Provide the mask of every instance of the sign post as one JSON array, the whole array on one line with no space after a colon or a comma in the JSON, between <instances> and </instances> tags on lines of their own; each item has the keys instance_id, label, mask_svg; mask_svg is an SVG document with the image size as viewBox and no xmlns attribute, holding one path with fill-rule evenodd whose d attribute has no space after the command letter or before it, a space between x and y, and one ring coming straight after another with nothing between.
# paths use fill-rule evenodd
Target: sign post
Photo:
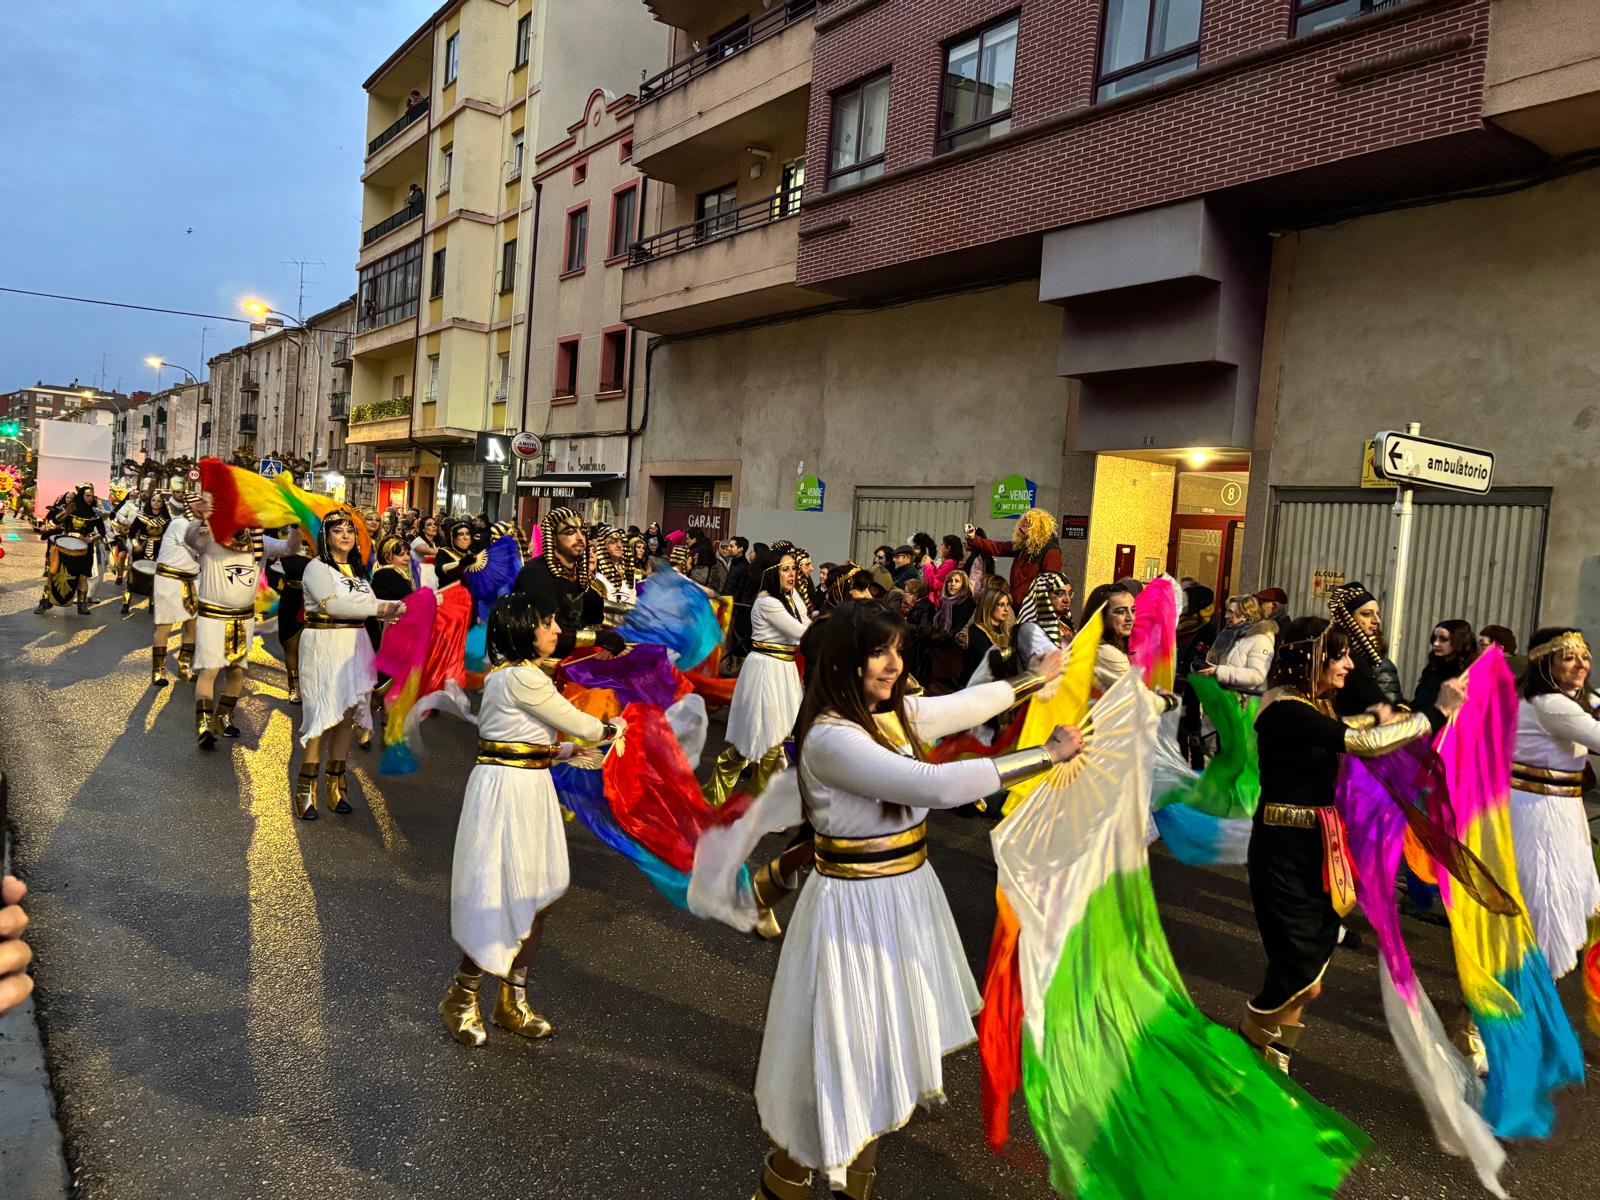
<instances>
[{"instance_id":1,"label":"sign post","mask_svg":"<svg viewBox=\"0 0 1600 1200\"><path fill-rule=\"evenodd\" d=\"M1404 434L1391 431L1380 432L1375 439L1373 462L1378 474L1398 487L1391 525L1389 608L1387 621L1391 658L1398 660L1405 611L1408 570L1413 535L1415 487L1425 486L1482 495L1490 490L1494 461L1492 452L1421 438L1419 422L1409 422Z\"/></svg>"}]
</instances>

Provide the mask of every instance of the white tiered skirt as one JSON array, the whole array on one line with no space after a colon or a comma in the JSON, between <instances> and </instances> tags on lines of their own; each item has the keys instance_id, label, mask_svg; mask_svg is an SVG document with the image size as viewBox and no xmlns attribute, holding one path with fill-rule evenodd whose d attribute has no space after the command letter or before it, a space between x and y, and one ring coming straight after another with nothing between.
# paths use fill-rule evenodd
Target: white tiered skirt
<instances>
[{"instance_id":1,"label":"white tiered skirt","mask_svg":"<svg viewBox=\"0 0 1600 1200\"><path fill-rule=\"evenodd\" d=\"M738 676L727 722L727 740L744 759L756 761L790 736L803 699L804 691L796 664L756 652L746 658Z\"/></svg>"},{"instance_id":2,"label":"white tiered skirt","mask_svg":"<svg viewBox=\"0 0 1600 1200\"><path fill-rule=\"evenodd\" d=\"M303 711L300 739L303 744L336 724L354 707L357 726L371 729L370 695L377 682L374 650L364 628L344 628L322 629L307 627L300 637L300 683Z\"/></svg>"},{"instance_id":3,"label":"white tiered skirt","mask_svg":"<svg viewBox=\"0 0 1600 1200\"><path fill-rule=\"evenodd\" d=\"M756 1082L757 1111L768 1136L798 1162L815 1170L841 1172L869 1142L906 1124L918 1105L943 1101L942 1057L975 1041L972 1017L982 1004L943 890L932 867L926 864L911 873L878 880L845 880L813 874L807 881L786 934L770 1000Z\"/></svg>"},{"instance_id":4,"label":"white tiered skirt","mask_svg":"<svg viewBox=\"0 0 1600 1200\"><path fill-rule=\"evenodd\" d=\"M1589 916L1600 912L1600 879L1597 875L1593 847L1582 799L1511 791L1510 813L1519 884L1541 949L1553 976L1559 979L1575 967L1587 943Z\"/></svg>"},{"instance_id":5,"label":"white tiered skirt","mask_svg":"<svg viewBox=\"0 0 1600 1200\"><path fill-rule=\"evenodd\" d=\"M481 968L503 979L531 929L536 914L562 896L570 884L570 871L564 827L550 771L478 764L469 777L455 841L451 883L451 931L456 944Z\"/></svg>"}]
</instances>

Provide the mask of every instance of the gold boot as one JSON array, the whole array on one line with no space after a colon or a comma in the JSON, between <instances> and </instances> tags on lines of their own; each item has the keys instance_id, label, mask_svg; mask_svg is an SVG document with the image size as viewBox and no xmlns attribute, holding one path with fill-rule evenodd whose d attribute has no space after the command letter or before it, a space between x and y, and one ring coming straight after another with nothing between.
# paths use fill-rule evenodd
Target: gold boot
<instances>
[{"instance_id":1,"label":"gold boot","mask_svg":"<svg viewBox=\"0 0 1600 1200\"><path fill-rule=\"evenodd\" d=\"M213 729L218 735L230 738L239 738L243 733L233 722L233 713L239 697L224 696L217 697L213 723Z\"/></svg>"},{"instance_id":2,"label":"gold boot","mask_svg":"<svg viewBox=\"0 0 1600 1200\"><path fill-rule=\"evenodd\" d=\"M764 1161L760 1185L752 1200L810 1200L813 1175L808 1170L803 1180L799 1181L790 1180L779 1174L773 1165L775 1153L769 1152Z\"/></svg>"},{"instance_id":3,"label":"gold boot","mask_svg":"<svg viewBox=\"0 0 1600 1200\"><path fill-rule=\"evenodd\" d=\"M292 811L298 819L309 821L317 819L317 791L318 769L316 762L303 763L298 774L296 784L292 794Z\"/></svg>"},{"instance_id":4,"label":"gold boot","mask_svg":"<svg viewBox=\"0 0 1600 1200\"><path fill-rule=\"evenodd\" d=\"M299 675L295 672L288 672L287 677L287 699L290 704L302 704L299 683Z\"/></svg>"},{"instance_id":5,"label":"gold boot","mask_svg":"<svg viewBox=\"0 0 1600 1200\"><path fill-rule=\"evenodd\" d=\"M852 1168L846 1168L846 1181L844 1187L832 1189L831 1196L845 1200L870 1200L875 1190L876 1169L862 1171Z\"/></svg>"},{"instance_id":6,"label":"gold boot","mask_svg":"<svg viewBox=\"0 0 1600 1200\"><path fill-rule=\"evenodd\" d=\"M478 1000L482 974L472 975L458 970L444 998L437 1007L452 1038L462 1045L477 1047L486 1044L487 1035L479 1009Z\"/></svg>"},{"instance_id":7,"label":"gold boot","mask_svg":"<svg viewBox=\"0 0 1600 1200\"><path fill-rule=\"evenodd\" d=\"M550 1036L553 1027L545 1018L531 1009L526 1000L526 971L515 971L500 985L492 1019L497 1026L524 1037L538 1039Z\"/></svg>"},{"instance_id":8,"label":"gold boot","mask_svg":"<svg viewBox=\"0 0 1600 1200\"><path fill-rule=\"evenodd\" d=\"M213 732L210 707L206 702L197 700L195 709L196 721L197 744L200 749L209 751L215 748L218 736Z\"/></svg>"},{"instance_id":9,"label":"gold boot","mask_svg":"<svg viewBox=\"0 0 1600 1200\"><path fill-rule=\"evenodd\" d=\"M152 667L151 686L159 689L167 687L170 682L165 668L166 662L166 651L162 649L152 649Z\"/></svg>"},{"instance_id":10,"label":"gold boot","mask_svg":"<svg viewBox=\"0 0 1600 1200\"><path fill-rule=\"evenodd\" d=\"M747 762L734 747L729 746L722 751L716 760L710 777L702 787L703 796L710 806L719 807L725 803L735 788Z\"/></svg>"},{"instance_id":11,"label":"gold boot","mask_svg":"<svg viewBox=\"0 0 1600 1200\"><path fill-rule=\"evenodd\" d=\"M330 760L326 765L325 774L328 806L332 812L343 815L351 813L353 810L347 799L346 765L343 761Z\"/></svg>"},{"instance_id":12,"label":"gold boot","mask_svg":"<svg viewBox=\"0 0 1600 1200\"><path fill-rule=\"evenodd\" d=\"M787 766L787 755L781 743L764 754L757 764L749 790L752 796L759 796L765 789L772 776Z\"/></svg>"},{"instance_id":13,"label":"gold boot","mask_svg":"<svg viewBox=\"0 0 1600 1200\"><path fill-rule=\"evenodd\" d=\"M1304 1026L1284 1024L1269 1026L1263 1023L1254 1012L1248 1012L1239 1028L1242 1035L1262 1056L1268 1065L1288 1076L1292 1053L1304 1030Z\"/></svg>"},{"instance_id":14,"label":"gold boot","mask_svg":"<svg viewBox=\"0 0 1600 1200\"><path fill-rule=\"evenodd\" d=\"M178 664L178 678L184 682L193 682L196 677L192 666L194 649L193 644L181 643L177 656Z\"/></svg>"},{"instance_id":15,"label":"gold boot","mask_svg":"<svg viewBox=\"0 0 1600 1200\"><path fill-rule=\"evenodd\" d=\"M792 884L781 875L781 858L767 863L757 873L753 881L753 893L758 911L756 931L763 939L771 941L781 938L783 930L773 910L776 904L792 893L799 880Z\"/></svg>"}]
</instances>

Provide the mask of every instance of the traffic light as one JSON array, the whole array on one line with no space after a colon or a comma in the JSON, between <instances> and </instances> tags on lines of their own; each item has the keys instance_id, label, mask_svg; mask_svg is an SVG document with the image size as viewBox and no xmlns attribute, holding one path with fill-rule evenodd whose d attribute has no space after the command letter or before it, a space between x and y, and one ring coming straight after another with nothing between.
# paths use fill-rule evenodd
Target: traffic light
<instances>
[{"instance_id":1,"label":"traffic light","mask_svg":"<svg viewBox=\"0 0 1600 1200\"><path fill-rule=\"evenodd\" d=\"M17 437L20 432L20 424L18 421L9 420L5 421L0 421L0 436L7 437Z\"/></svg>"}]
</instances>

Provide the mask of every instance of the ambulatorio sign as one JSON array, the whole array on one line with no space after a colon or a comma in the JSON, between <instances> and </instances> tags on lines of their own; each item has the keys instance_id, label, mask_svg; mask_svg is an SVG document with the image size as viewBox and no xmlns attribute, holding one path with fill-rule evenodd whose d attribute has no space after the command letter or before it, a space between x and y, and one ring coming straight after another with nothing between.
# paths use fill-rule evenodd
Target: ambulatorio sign
<instances>
[{"instance_id":1,"label":"ambulatorio sign","mask_svg":"<svg viewBox=\"0 0 1600 1200\"><path fill-rule=\"evenodd\" d=\"M1433 487L1478 494L1490 491L1495 457L1491 452L1425 438L1410 433L1380 432L1376 439L1374 462L1379 474L1389 481L1405 485Z\"/></svg>"}]
</instances>

